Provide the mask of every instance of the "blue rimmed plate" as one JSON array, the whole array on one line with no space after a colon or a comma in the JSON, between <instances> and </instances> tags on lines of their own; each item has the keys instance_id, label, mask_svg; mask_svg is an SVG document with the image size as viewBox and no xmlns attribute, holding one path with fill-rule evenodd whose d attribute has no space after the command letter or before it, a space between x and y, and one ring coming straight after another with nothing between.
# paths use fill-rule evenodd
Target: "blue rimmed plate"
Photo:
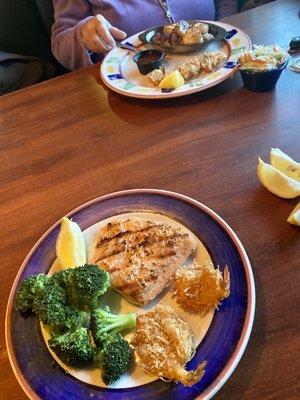
<instances>
[{"instance_id":1,"label":"blue rimmed plate","mask_svg":"<svg viewBox=\"0 0 300 400\"><path fill-rule=\"evenodd\" d=\"M168 383L158 380L137 386L122 388L105 388L86 383L65 372L53 359L46 346L38 321L33 316L25 319L12 309L16 291L23 280L30 275L49 271L55 259L55 243L59 228L59 221L47 231L28 254L14 282L9 299L6 317L6 339L9 358L16 377L30 399L61 400L76 400L90 398L99 400L156 399L210 399L228 379L242 356L249 338L253 322L255 305L255 290L251 267L246 253L237 236L227 224L214 212L200 203L183 195L159 190L141 189L119 192L98 198L77 208L68 215L80 225L82 230L86 231L99 222L117 215L135 212L148 212L160 214L181 224L194 234L201 241L215 265L228 265L231 277L231 293L214 316L205 337L200 344L194 357L187 366L192 369L204 359L208 362L204 378L197 384L190 388L185 387L180 384Z\"/></svg>"}]
</instances>

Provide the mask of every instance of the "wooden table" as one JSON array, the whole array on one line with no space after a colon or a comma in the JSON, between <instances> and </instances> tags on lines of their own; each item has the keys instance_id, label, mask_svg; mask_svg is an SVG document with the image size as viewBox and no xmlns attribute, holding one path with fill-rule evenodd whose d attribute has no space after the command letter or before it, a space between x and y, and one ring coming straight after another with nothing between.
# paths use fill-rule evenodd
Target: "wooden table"
<instances>
[{"instance_id":1,"label":"wooden table","mask_svg":"<svg viewBox=\"0 0 300 400\"><path fill-rule=\"evenodd\" d=\"M0 170L1 272L0 286L1 302L0 398L4 400L21 400L26 398L18 384L9 365L4 342L4 313L10 289L18 269L29 250L48 227L73 208L89 200L107 193L123 189L147 187L172 190L191 196L215 210L229 223L239 236L251 259L257 287L257 311L251 339L242 360L231 378L215 398L219 400L283 399L288 400L299 398L299 331L296 326L297 303L300 241L299 228L291 226L285 220L297 201L278 199L259 184L256 174L257 159L260 154L266 162L271 147L278 147L299 161L300 155L300 76L286 69L274 92L257 94L245 90L238 75L215 88L189 97L167 101L143 101L121 97L108 91L97 83L99 66L94 66L0 98L0 130L1 164ZM227 19L230 23L247 30L254 43L278 43L285 46L293 36L299 35L299 0L289 0L276 2Z\"/></svg>"}]
</instances>

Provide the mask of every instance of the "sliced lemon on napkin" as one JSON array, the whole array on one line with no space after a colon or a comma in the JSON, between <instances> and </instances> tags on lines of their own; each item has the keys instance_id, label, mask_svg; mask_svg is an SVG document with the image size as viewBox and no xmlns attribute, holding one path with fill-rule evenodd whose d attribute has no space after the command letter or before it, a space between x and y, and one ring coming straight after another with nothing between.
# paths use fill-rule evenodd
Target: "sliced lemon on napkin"
<instances>
[{"instance_id":1,"label":"sliced lemon on napkin","mask_svg":"<svg viewBox=\"0 0 300 400\"><path fill-rule=\"evenodd\" d=\"M276 195L280 197L287 198L294 198L300 195L300 182L297 181L289 177L271 165L264 163L259 157L259 162L257 168L257 174L259 179L263 186L267 188L271 192Z\"/></svg>"},{"instance_id":2,"label":"sliced lemon on napkin","mask_svg":"<svg viewBox=\"0 0 300 400\"><path fill-rule=\"evenodd\" d=\"M289 216L287 220L290 224L296 225L300 226L300 201L293 210Z\"/></svg>"},{"instance_id":3,"label":"sliced lemon on napkin","mask_svg":"<svg viewBox=\"0 0 300 400\"><path fill-rule=\"evenodd\" d=\"M66 217L62 217L61 226L59 234L57 238L56 245L56 250L57 258L59 263L63 269L72 267L81 266L86 263L86 252L84 240L82 232L78 224L70 220Z\"/></svg>"},{"instance_id":4,"label":"sliced lemon on napkin","mask_svg":"<svg viewBox=\"0 0 300 400\"><path fill-rule=\"evenodd\" d=\"M185 82L183 77L179 71L177 70L176 70L171 73L165 76L163 80L160 82L159 87L159 88L170 89L175 89L183 85L184 85Z\"/></svg>"},{"instance_id":5,"label":"sliced lemon on napkin","mask_svg":"<svg viewBox=\"0 0 300 400\"><path fill-rule=\"evenodd\" d=\"M280 171L289 177L299 182L300 182L300 164L295 161L290 157L279 149L277 148L272 148L270 154L270 161L272 166Z\"/></svg>"}]
</instances>

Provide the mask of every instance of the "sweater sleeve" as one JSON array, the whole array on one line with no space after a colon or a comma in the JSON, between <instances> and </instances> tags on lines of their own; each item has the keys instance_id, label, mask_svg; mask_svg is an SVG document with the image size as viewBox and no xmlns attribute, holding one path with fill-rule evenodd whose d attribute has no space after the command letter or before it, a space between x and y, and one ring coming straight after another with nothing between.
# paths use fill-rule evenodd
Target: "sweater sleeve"
<instances>
[{"instance_id":1,"label":"sweater sleeve","mask_svg":"<svg viewBox=\"0 0 300 400\"><path fill-rule=\"evenodd\" d=\"M238 9L238 0L215 0L216 12L216 19L218 20L237 13Z\"/></svg>"},{"instance_id":2,"label":"sweater sleeve","mask_svg":"<svg viewBox=\"0 0 300 400\"><path fill-rule=\"evenodd\" d=\"M80 31L82 24L92 17L91 9L87 0L53 0L54 8L54 15L55 21L52 27L52 35L51 39L52 45L52 52L59 62L68 69L73 70L93 64L91 60L89 51L85 47L82 40Z\"/></svg>"}]
</instances>

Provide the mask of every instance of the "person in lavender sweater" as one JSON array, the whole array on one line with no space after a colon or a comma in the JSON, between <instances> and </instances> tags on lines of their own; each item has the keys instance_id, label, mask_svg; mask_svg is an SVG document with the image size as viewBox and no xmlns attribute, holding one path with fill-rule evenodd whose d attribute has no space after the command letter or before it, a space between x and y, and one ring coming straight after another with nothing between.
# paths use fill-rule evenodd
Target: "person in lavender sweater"
<instances>
[{"instance_id":1,"label":"person in lavender sweater","mask_svg":"<svg viewBox=\"0 0 300 400\"><path fill-rule=\"evenodd\" d=\"M55 22L52 28L52 51L59 62L67 68L73 70L90 65L100 60L109 50L115 46L115 40L120 40L151 27L165 24L183 19L202 19L211 20L233 14L237 11L237 0L200 0L53 0L55 13Z\"/></svg>"}]
</instances>

